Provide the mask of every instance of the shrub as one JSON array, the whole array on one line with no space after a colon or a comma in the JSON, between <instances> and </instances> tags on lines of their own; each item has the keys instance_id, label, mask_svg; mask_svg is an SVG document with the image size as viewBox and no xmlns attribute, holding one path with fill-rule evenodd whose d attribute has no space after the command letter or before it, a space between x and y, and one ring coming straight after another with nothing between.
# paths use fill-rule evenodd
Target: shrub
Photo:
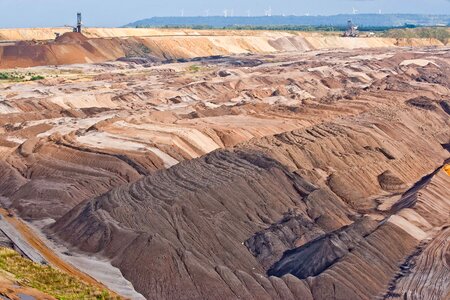
<instances>
[{"instance_id":1,"label":"shrub","mask_svg":"<svg viewBox=\"0 0 450 300\"><path fill-rule=\"evenodd\" d=\"M0 270L3 270L15 276L19 284L31 287L59 299L76 300L74 299L97 300L107 300L117 298L111 296L108 292L97 287L86 283L75 277L46 265L40 265L20 256L16 251L6 248L0 248Z\"/></svg>"},{"instance_id":2,"label":"shrub","mask_svg":"<svg viewBox=\"0 0 450 300\"><path fill-rule=\"evenodd\" d=\"M193 73L196 73L200 71L201 69L201 67L197 65L192 65L190 66L189 66L188 70Z\"/></svg>"},{"instance_id":3,"label":"shrub","mask_svg":"<svg viewBox=\"0 0 450 300\"><path fill-rule=\"evenodd\" d=\"M10 73L6 72L0 72L0 80L14 81L16 82L29 81L33 81L45 79L45 77L41 75L37 75L29 72L25 74L26 75L20 73L14 72Z\"/></svg>"},{"instance_id":4,"label":"shrub","mask_svg":"<svg viewBox=\"0 0 450 300\"><path fill-rule=\"evenodd\" d=\"M41 80L45 79L45 77L40 75L35 75L31 77L30 80L31 81Z\"/></svg>"}]
</instances>

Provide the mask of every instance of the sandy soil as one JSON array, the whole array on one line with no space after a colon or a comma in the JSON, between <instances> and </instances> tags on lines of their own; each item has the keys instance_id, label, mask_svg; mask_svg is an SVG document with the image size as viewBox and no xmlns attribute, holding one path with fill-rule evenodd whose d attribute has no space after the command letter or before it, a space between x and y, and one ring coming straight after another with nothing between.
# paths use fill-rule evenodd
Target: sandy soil
<instances>
[{"instance_id":1,"label":"sandy soil","mask_svg":"<svg viewBox=\"0 0 450 300\"><path fill-rule=\"evenodd\" d=\"M60 65L82 63L97 63L139 56L145 57L150 61L161 61L223 55L259 53L274 53L288 51L305 51L340 48L345 49L397 47L398 46L445 46L440 41L433 39L407 39L399 41L391 38L346 38L338 36L306 33L251 31L207 31L203 32L186 30L118 29L88 29L83 33L87 36L58 29L0 30L0 39L13 40L20 40L14 44L0 44L0 69L49 65ZM53 41L54 33L60 31L65 34ZM47 40L42 42L36 42L34 38Z\"/></svg>"},{"instance_id":2,"label":"sandy soil","mask_svg":"<svg viewBox=\"0 0 450 300\"><path fill-rule=\"evenodd\" d=\"M277 36L274 32L258 36L202 36L152 37L141 42L158 55L189 58L201 55L242 53L168 63L149 61L141 58L103 63L36 67L17 70L42 74L46 79L32 82L0 82L0 192L2 207L13 210L20 218L34 222L50 219L57 221L37 234L18 218L8 219L30 245L56 267L97 285L105 273L82 271L94 264L101 270L111 264L135 289L147 298L228 299L239 297L250 299L369 299L388 294L402 264L426 241L430 241L428 253L445 253L441 243L445 237L449 205L445 187L449 182L442 163L449 157L447 149L450 139L449 119L450 63L447 48L387 48L347 49L357 47L389 46L386 40L355 41L340 49L323 50L346 42L335 36L324 40L314 36ZM438 269L439 260L419 256L418 261L430 261L395 287L403 294L411 286L419 287L421 295L441 295L445 290L429 290L423 286L438 279L424 274L427 266ZM118 46L118 40L82 40L75 43L66 38L49 46L61 51L87 43L116 52L94 55L116 57L134 42L129 40ZM41 233L57 244L54 248L47 246ZM60 251L72 253L72 258L58 255Z\"/></svg>"},{"instance_id":3,"label":"sandy soil","mask_svg":"<svg viewBox=\"0 0 450 300\"><path fill-rule=\"evenodd\" d=\"M23 222L17 218L13 217L8 217L8 213L5 209L0 209L0 213L3 219L12 225L18 231L28 244L40 253L45 259L49 263L53 266L57 268L90 284L95 285L103 289L107 288L91 277L81 272L55 254L46 244L42 242L30 228Z\"/></svg>"},{"instance_id":4,"label":"sandy soil","mask_svg":"<svg viewBox=\"0 0 450 300\"><path fill-rule=\"evenodd\" d=\"M55 300L56 298L29 287L25 287L17 285L14 278L11 274L4 273L0 273L0 298L5 299L18 300L27 299L32 300L36 299L49 300Z\"/></svg>"}]
</instances>

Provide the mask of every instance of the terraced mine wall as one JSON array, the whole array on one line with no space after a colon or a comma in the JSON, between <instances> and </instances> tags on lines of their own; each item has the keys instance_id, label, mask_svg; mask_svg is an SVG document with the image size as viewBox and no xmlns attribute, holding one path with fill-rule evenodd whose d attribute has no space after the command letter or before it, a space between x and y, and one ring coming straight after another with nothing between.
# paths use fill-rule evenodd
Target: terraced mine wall
<instances>
[{"instance_id":1,"label":"terraced mine wall","mask_svg":"<svg viewBox=\"0 0 450 300\"><path fill-rule=\"evenodd\" d=\"M233 299L238 295L250 299L371 299L383 292L403 261L420 245L432 223L437 227L445 224L449 213L448 190L432 191L421 201L407 205L400 215L387 213L378 220L368 214L378 206L376 200L367 200L381 192L380 184L388 191L394 191L421 178L419 174L440 166L449 155L429 130L445 126L448 115L439 110L429 114L430 119L424 133L415 124L424 124L425 116L421 112L410 110L393 110L389 118L364 115L355 119L322 125L251 141L232 150L218 150L198 159L187 161L83 203L58 220L51 228L61 238L83 251L107 255L146 298ZM320 169L333 170L323 182ZM450 184L450 176L439 174L445 185ZM392 158L385 155L393 143ZM447 288L437 291L441 296ZM262 276L268 270L269 277Z\"/></svg>"},{"instance_id":2,"label":"terraced mine wall","mask_svg":"<svg viewBox=\"0 0 450 300\"><path fill-rule=\"evenodd\" d=\"M220 31L211 31L199 32L191 31L124 29L90 29L85 32L86 36L69 32L65 33L54 41L31 41L30 38L35 36L39 39L54 39L49 30L18 31L16 36L10 31L3 31L3 40L15 39L22 41L0 45L0 68L5 69L9 68L86 63L97 63L129 57L145 57L155 61L248 53L272 53L286 51L304 51L337 48L351 49L356 48L390 47L399 46L444 46L439 40L429 39L414 39L400 40L385 38L345 38L337 36L321 36L317 34L308 34L304 33L292 34L284 32Z\"/></svg>"},{"instance_id":3,"label":"terraced mine wall","mask_svg":"<svg viewBox=\"0 0 450 300\"><path fill-rule=\"evenodd\" d=\"M424 265L440 265L443 257L432 255L449 233L445 229L450 211L448 189L441 188L450 185L450 178L440 170L449 155L442 145L450 141L449 114L443 109L449 85L447 55L444 50L432 64L425 54L401 54L366 64L366 74L375 75L367 70L369 66L379 71L381 65L397 70L400 74L369 80L370 84L334 102L347 101L340 109L362 106L368 110L357 115L243 142L230 149L219 149L196 159L184 161L168 169L162 169L135 182L113 189L107 193L81 203L62 217L48 229L54 236L84 252L102 254L109 258L146 298L223 299L370 299L415 293L406 287L414 286L418 296L428 295L433 299L442 299L449 290L449 278L440 267L436 276L443 283L435 288L428 288L421 280L427 276ZM411 274L406 271L413 257L421 265ZM424 184L414 185L426 174L435 174ZM314 104L317 108L333 100L322 98ZM433 73L441 74L440 80L434 77ZM300 106L296 114L303 115ZM434 241L426 245L427 238Z\"/></svg>"},{"instance_id":4,"label":"terraced mine wall","mask_svg":"<svg viewBox=\"0 0 450 300\"><path fill-rule=\"evenodd\" d=\"M55 243L64 243L69 254L80 252L105 259L117 268L139 293L150 299L396 299L400 298L445 299L450 290L450 275L448 271L449 176L441 168L449 159L450 125L450 59L447 49L433 48L409 49L392 47L375 49L304 51L219 57L190 62L148 66L127 62L93 65L89 64L56 68L60 76L52 77L55 67L38 68L47 79L30 82L0 82L0 202L19 217L32 221L50 221L44 231Z\"/></svg>"},{"instance_id":5,"label":"terraced mine wall","mask_svg":"<svg viewBox=\"0 0 450 300\"><path fill-rule=\"evenodd\" d=\"M247 36L291 36L294 34L286 32L239 30L204 30L182 29L164 29L160 28L156 29L148 28L83 28L83 34L89 38L103 38L126 37L138 37L161 36L238 36L242 35ZM72 32L71 28L63 27L56 27L54 28L29 28L7 29L0 29L0 41L4 42L19 41L28 41L32 40L43 41L53 40L56 33L61 34ZM319 34L311 33L300 33L299 31L298 35L307 36L313 36Z\"/></svg>"}]
</instances>

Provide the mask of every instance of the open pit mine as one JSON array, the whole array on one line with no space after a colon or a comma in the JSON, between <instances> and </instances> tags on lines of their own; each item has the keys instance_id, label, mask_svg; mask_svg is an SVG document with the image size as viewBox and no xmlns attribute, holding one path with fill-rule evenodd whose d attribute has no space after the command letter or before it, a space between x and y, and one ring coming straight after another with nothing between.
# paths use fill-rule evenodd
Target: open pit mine
<instances>
[{"instance_id":1,"label":"open pit mine","mask_svg":"<svg viewBox=\"0 0 450 300\"><path fill-rule=\"evenodd\" d=\"M61 28L0 31L0 245L13 249L37 265L45 264L108 293L112 299L315 299L450 299L450 48L435 39L394 39L375 37L347 38L335 35L266 31L201 31L177 29L85 29L82 34ZM0 295L12 295L17 288L8 274L0 273ZM34 299L54 299L50 292L33 290ZM16 295L28 293L21 287Z\"/></svg>"}]
</instances>

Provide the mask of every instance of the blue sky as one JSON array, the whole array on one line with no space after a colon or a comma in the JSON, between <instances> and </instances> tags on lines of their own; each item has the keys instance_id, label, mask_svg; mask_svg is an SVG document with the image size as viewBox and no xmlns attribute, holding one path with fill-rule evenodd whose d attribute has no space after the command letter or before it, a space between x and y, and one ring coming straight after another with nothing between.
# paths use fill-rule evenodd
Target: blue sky
<instances>
[{"instance_id":1,"label":"blue sky","mask_svg":"<svg viewBox=\"0 0 450 300\"><path fill-rule=\"evenodd\" d=\"M0 0L0 27L33 27L58 26L74 23L75 15L77 11L83 12L85 26L120 26L130 22L154 16L180 16L183 9L185 16L206 15L207 9L210 15L220 15L225 9L234 11L234 15L247 15L247 10L253 15L263 15L265 9L272 7L272 14L293 14L300 15L308 13L312 15L320 14L325 15L343 13L350 13L354 7L361 13L376 13L381 9L383 13L415 13L450 14L450 0L316 0L312 1L302 0L191 0L187 1L179 0L111 0L107 1L89 0Z\"/></svg>"}]
</instances>

